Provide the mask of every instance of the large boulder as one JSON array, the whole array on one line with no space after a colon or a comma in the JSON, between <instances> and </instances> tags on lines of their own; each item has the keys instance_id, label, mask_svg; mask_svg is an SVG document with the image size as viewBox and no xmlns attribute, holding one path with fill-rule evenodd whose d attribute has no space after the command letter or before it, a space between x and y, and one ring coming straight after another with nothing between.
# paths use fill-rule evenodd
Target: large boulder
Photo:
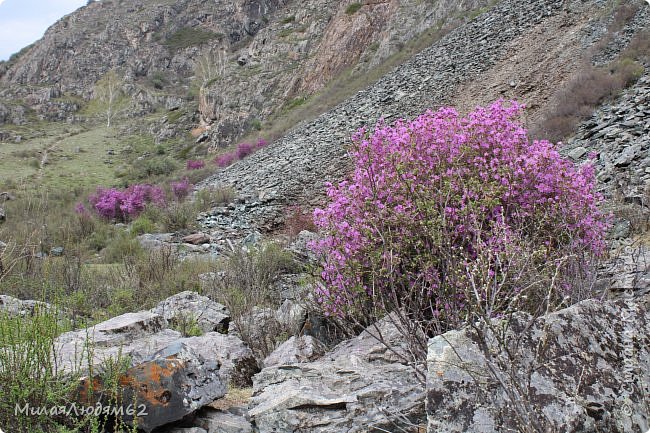
<instances>
[{"instance_id":1,"label":"large boulder","mask_svg":"<svg viewBox=\"0 0 650 433\"><path fill-rule=\"evenodd\" d=\"M48 304L43 302L32 300L22 300L6 295L0 295L0 314L5 314L9 316L16 317L16 316L20 317L33 316L39 309L44 310L50 310L53 308ZM4 243L0 242L0 253L2 253Z\"/></svg>"},{"instance_id":2,"label":"large boulder","mask_svg":"<svg viewBox=\"0 0 650 433\"><path fill-rule=\"evenodd\" d=\"M211 332L201 336L184 338L179 341L192 349L205 358L217 361L221 365L220 374L223 381L238 387L252 386L252 377L260 370L257 362L252 352L240 339L233 335L226 335L215 332Z\"/></svg>"},{"instance_id":3,"label":"large boulder","mask_svg":"<svg viewBox=\"0 0 650 433\"><path fill-rule=\"evenodd\" d=\"M119 396L124 405L133 405L136 409L136 420L125 411L124 421L130 424L137 424L138 428L148 433L156 428L181 419L226 394L226 386L219 376L219 363L212 361L208 361L180 342L176 342L156 353L147 360L130 368L119 377L121 388ZM82 380L80 396L83 401L100 401L107 391L103 387L101 377L95 377L91 379Z\"/></svg>"},{"instance_id":4,"label":"large boulder","mask_svg":"<svg viewBox=\"0 0 650 433\"><path fill-rule=\"evenodd\" d=\"M293 336L281 345L263 360L263 367L269 367L283 365L287 365L310 362L319 358L325 354L326 348L324 344L311 336L306 335L304 336Z\"/></svg>"},{"instance_id":5,"label":"large boulder","mask_svg":"<svg viewBox=\"0 0 650 433\"><path fill-rule=\"evenodd\" d=\"M119 377L124 405L136 402L138 407L145 407L147 415L138 419L137 426L148 432L159 426L181 419L224 395L226 391L226 381L222 378L219 361L213 357L206 358L193 347L183 343L182 335L178 332L167 328L168 322L163 316L148 311L121 315L89 328L62 334L55 342L56 362L62 372L88 374L92 371L92 377L85 378L80 385L79 399L85 402L99 401L104 393L104 374L116 365L116 361L122 360L125 370ZM127 416L125 422L133 422Z\"/></svg>"},{"instance_id":6,"label":"large boulder","mask_svg":"<svg viewBox=\"0 0 650 433\"><path fill-rule=\"evenodd\" d=\"M650 297L605 302L589 300L536 320L525 314L514 315L499 343L489 331L483 339L472 328L449 332L430 340L428 352L427 411L429 432L462 432L491 433L519 430L521 423L537 426L536 431L561 431L566 433L609 432L646 432L650 425Z\"/></svg>"},{"instance_id":7,"label":"large boulder","mask_svg":"<svg viewBox=\"0 0 650 433\"><path fill-rule=\"evenodd\" d=\"M168 298L160 303L151 311L162 316L173 325L178 325L178 321L184 321L190 319L195 320L202 332L210 332L214 331L224 333L228 332L230 320L230 314L227 308L223 305L213 301L207 297L191 291L184 291Z\"/></svg>"},{"instance_id":8,"label":"large boulder","mask_svg":"<svg viewBox=\"0 0 650 433\"><path fill-rule=\"evenodd\" d=\"M396 328L387 320L377 325L384 339L391 349L377 340L374 327L365 331L358 337L340 344L332 351L317 361L301 364L277 366L263 369L254 379L254 394L249 407L249 414L260 433L294 431L315 433L344 432L365 432L372 428L396 431L424 423L424 385L417 380L414 370L403 361L407 348Z\"/></svg>"}]
</instances>

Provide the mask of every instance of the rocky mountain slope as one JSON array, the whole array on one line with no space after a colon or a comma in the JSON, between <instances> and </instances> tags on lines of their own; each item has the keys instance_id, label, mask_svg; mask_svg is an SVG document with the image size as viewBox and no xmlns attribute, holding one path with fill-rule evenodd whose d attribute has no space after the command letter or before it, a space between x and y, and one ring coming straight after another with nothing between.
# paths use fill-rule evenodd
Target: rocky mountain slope
<instances>
[{"instance_id":1,"label":"rocky mountain slope","mask_svg":"<svg viewBox=\"0 0 650 433\"><path fill-rule=\"evenodd\" d=\"M203 130L209 130L213 146L231 144L233 139L269 120L323 88L329 82L351 68L361 73L377 66L426 30L453 26L469 18L469 13L489 4L487 0L424 2L414 0L398 1L352 3L348 1L318 0L303 2L288 0L240 0L233 2L187 0L175 1L106 0L94 2L63 18L48 30L42 39L7 62L0 63L0 122L23 123L31 109L41 118L61 120L74 119L73 115L93 93L93 85L112 68L124 77L124 88L133 98L129 116L138 116L160 107L175 108L198 105ZM211 64L207 71L196 66L203 63ZM191 125L185 124L182 128L187 131Z\"/></svg>"},{"instance_id":2,"label":"rocky mountain slope","mask_svg":"<svg viewBox=\"0 0 650 433\"><path fill-rule=\"evenodd\" d=\"M313 121L300 125L272 146L215 174L204 185L226 184L235 186L241 196L248 201L226 217L219 212L203 216L206 229L227 229L233 226L271 230L280 221L283 207L290 204L316 205L323 196L324 183L344 179L347 167L346 145L352 132L362 126L372 127L380 117L389 122L402 117L409 117L445 104L456 105L466 109L483 102L504 98L514 98L529 104L528 115L531 121L548 107L550 96L570 78L571 72L580 67L580 55L606 34L603 18L608 9L602 1L576 2L554 1L516 3L505 1L448 35L368 88ZM647 8L642 8L638 15L618 37L629 41L629 34L647 26L649 16ZM620 48L620 42L616 38L611 46Z\"/></svg>"}]
</instances>

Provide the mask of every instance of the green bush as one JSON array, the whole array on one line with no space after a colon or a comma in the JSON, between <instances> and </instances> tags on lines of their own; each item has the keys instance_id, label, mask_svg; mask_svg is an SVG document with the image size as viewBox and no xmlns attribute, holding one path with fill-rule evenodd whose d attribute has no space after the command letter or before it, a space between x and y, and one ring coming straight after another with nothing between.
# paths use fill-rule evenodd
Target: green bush
<instances>
[{"instance_id":1,"label":"green bush","mask_svg":"<svg viewBox=\"0 0 650 433\"><path fill-rule=\"evenodd\" d=\"M191 202L180 202L173 201L161 214L161 222L165 231L171 232L193 228L196 223L197 210L195 204Z\"/></svg>"},{"instance_id":2,"label":"green bush","mask_svg":"<svg viewBox=\"0 0 650 433\"><path fill-rule=\"evenodd\" d=\"M121 263L125 257L133 257L142 255L144 252L139 242L131 237L128 233L123 232L120 233L110 241L102 252L103 258L105 263Z\"/></svg>"},{"instance_id":3,"label":"green bush","mask_svg":"<svg viewBox=\"0 0 650 433\"><path fill-rule=\"evenodd\" d=\"M154 176L166 176L171 174L179 168L179 163L169 157L161 156L157 156L155 157L142 159L134 161L133 166L133 170L129 177L136 180L144 180Z\"/></svg>"},{"instance_id":4,"label":"green bush","mask_svg":"<svg viewBox=\"0 0 650 433\"><path fill-rule=\"evenodd\" d=\"M155 223L147 217L142 215L132 222L130 229L130 233L134 236L141 235L147 233L154 233L157 228Z\"/></svg>"}]
</instances>

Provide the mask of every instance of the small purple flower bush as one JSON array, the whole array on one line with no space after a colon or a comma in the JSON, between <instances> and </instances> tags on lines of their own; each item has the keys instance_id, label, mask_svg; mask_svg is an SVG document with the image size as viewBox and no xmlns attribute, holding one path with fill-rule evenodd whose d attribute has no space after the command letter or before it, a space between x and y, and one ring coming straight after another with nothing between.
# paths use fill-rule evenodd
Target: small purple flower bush
<instances>
[{"instance_id":1,"label":"small purple flower bush","mask_svg":"<svg viewBox=\"0 0 650 433\"><path fill-rule=\"evenodd\" d=\"M166 202L164 190L160 187L147 184L135 184L124 190L113 188L98 188L95 193L89 197L89 202L92 208L100 217L111 220L126 222L142 213L148 205L152 205L160 207L164 207ZM85 208L82 203L81 206L77 205L78 211Z\"/></svg>"},{"instance_id":2,"label":"small purple flower bush","mask_svg":"<svg viewBox=\"0 0 650 433\"><path fill-rule=\"evenodd\" d=\"M205 167L205 162L201 160L188 160L186 164L186 169L189 170L197 170L201 169Z\"/></svg>"},{"instance_id":3,"label":"small purple flower bush","mask_svg":"<svg viewBox=\"0 0 650 433\"><path fill-rule=\"evenodd\" d=\"M217 166L224 168L230 165L237 160L241 160L255 152L255 151L267 146L269 143L264 138L260 138L255 145L248 143L239 143L235 151L222 154L216 157L214 161Z\"/></svg>"},{"instance_id":4,"label":"small purple flower bush","mask_svg":"<svg viewBox=\"0 0 650 433\"><path fill-rule=\"evenodd\" d=\"M323 257L322 285L317 291L317 297L327 314L344 317L372 307L399 309L418 308L428 310L421 316L432 320L456 310L457 316L469 317L466 306L472 296L476 302L507 305L500 300L519 296L524 289L523 280L511 277L513 270L540 269L540 275L554 275L569 256L583 260L603 253L608 217L598 209L603 198L596 192L593 166L589 164L578 167L560 156L553 144L544 140L530 142L526 130L515 120L524 107L516 102L498 102L462 117L452 107L426 112L412 121L400 120L391 126L380 121L372 133L362 128L354 136L350 154L354 162L352 179L328 186L329 206L314 211L314 220L325 236L310 246ZM568 292L572 287L567 283L561 286Z\"/></svg>"},{"instance_id":5,"label":"small purple flower bush","mask_svg":"<svg viewBox=\"0 0 650 433\"><path fill-rule=\"evenodd\" d=\"M187 177L185 177L178 181L171 182L170 185L171 190L174 197L178 202L184 199L188 196L194 185L192 185Z\"/></svg>"}]
</instances>

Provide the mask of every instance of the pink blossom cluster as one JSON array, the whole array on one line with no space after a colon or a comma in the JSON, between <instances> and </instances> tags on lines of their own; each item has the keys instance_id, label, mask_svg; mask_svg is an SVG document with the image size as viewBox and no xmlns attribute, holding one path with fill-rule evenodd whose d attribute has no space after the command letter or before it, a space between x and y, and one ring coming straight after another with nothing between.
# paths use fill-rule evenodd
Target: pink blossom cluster
<instances>
[{"instance_id":1,"label":"pink blossom cluster","mask_svg":"<svg viewBox=\"0 0 650 433\"><path fill-rule=\"evenodd\" d=\"M261 137L256 144L246 143L245 142L238 144L237 148L232 152L224 153L216 157L214 161L216 165L223 168L231 165L234 161L243 159L253 153L257 150L267 146L270 143Z\"/></svg>"},{"instance_id":2,"label":"pink blossom cluster","mask_svg":"<svg viewBox=\"0 0 650 433\"><path fill-rule=\"evenodd\" d=\"M188 196L194 185L190 183L188 178L184 177L182 180L176 181L170 183L170 187L173 195L176 200L182 200Z\"/></svg>"},{"instance_id":3,"label":"pink blossom cluster","mask_svg":"<svg viewBox=\"0 0 650 433\"><path fill-rule=\"evenodd\" d=\"M448 250L457 249L471 259L480 248L506 249L504 242L531 245L534 250L551 257L555 253L588 252L596 255L603 252L607 218L599 209L602 198L595 190L594 168L589 164L577 167L559 155L554 145L544 140L530 142L526 130L515 120L524 107L516 102L499 101L487 107L479 108L462 118L454 108L442 108L435 112L428 111L412 121L400 120L391 126L379 121L373 133L362 128L354 135L351 153L355 166L351 179L328 187L329 206L314 211L314 221L326 236L311 246L324 258L322 275L325 285L316 293L328 314L342 314L361 296L371 298L378 291L400 289L404 291L424 290L435 299L436 293L450 279L441 256Z\"/></svg>"},{"instance_id":4,"label":"pink blossom cluster","mask_svg":"<svg viewBox=\"0 0 650 433\"><path fill-rule=\"evenodd\" d=\"M189 170L198 170L204 168L205 164L205 162L201 160L188 160L186 164L186 169Z\"/></svg>"},{"instance_id":5,"label":"pink blossom cluster","mask_svg":"<svg viewBox=\"0 0 650 433\"><path fill-rule=\"evenodd\" d=\"M157 206L165 206L165 194L163 189L157 186L146 184L135 184L124 190L113 188L98 188L96 192L89 197L89 202L98 215L107 219L122 221L126 221L138 215L150 204Z\"/></svg>"}]
</instances>

